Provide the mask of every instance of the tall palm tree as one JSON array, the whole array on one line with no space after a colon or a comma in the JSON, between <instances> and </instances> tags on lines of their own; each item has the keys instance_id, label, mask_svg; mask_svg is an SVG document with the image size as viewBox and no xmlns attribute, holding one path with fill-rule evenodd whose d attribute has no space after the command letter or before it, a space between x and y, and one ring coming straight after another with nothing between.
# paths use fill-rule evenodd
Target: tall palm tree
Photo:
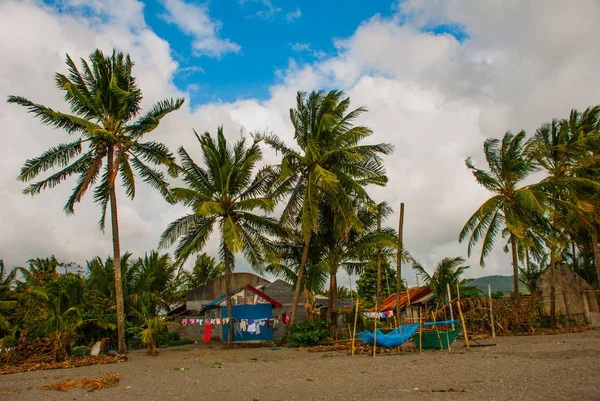
<instances>
[{"instance_id":1,"label":"tall palm tree","mask_svg":"<svg viewBox=\"0 0 600 401\"><path fill-rule=\"evenodd\" d=\"M555 119L550 123L544 124L536 131L532 155L536 161L546 172L546 177L537 185L548 193L551 209L552 231L550 249L551 264L555 263L559 248L566 249L573 238L573 224L578 225L583 223L589 231L594 252L597 271L600 279L600 250L598 250L598 234L600 219L597 202L600 186L598 171L599 161L599 148L600 106L587 108L583 113L573 109L568 119L559 120Z\"/></svg>"},{"instance_id":2,"label":"tall palm tree","mask_svg":"<svg viewBox=\"0 0 600 401\"><path fill-rule=\"evenodd\" d=\"M201 252L206 242L214 230L215 225L219 225L220 251L225 268L227 309L228 316L232 318L231 275L235 262L234 255L241 251L253 267L258 268L263 264L264 249L270 244L266 235L279 233L279 226L276 221L266 216L252 213L256 210L266 213L273 210L275 203L273 199L263 196L271 179L266 167L253 176L254 168L263 157L257 139L247 148L244 138L238 141L231 147L227 144L222 127L218 127L216 141L208 132L201 136L196 135L202 150L205 167L195 163L183 147L178 151L181 158L181 170L186 187L173 188L172 193L173 199L192 209L193 213L184 216L171 223L162 235L159 247L167 247L179 241L174 252L177 264L181 264L193 254ZM228 343L232 343L233 325L229 324Z\"/></svg>"},{"instance_id":3,"label":"tall palm tree","mask_svg":"<svg viewBox=\"0 0 600 401\"><path fill-rule=\"evenodd\" d=\"M470 256L475 245L479 240L483 242L481 251L480 264L485 267L485 258L492 251L497 234L506 227L511 245L513 272L513 297L518 300L518 279L519 275L517 247L517 238L523 238L528 227L535 225L545 211L545 195L541 190L531 186L519 187L523 180L536 170L536 164L530 153L528 143L524 143L525 132L521 131L516 136L507 131L501 142L497 139L487 139L484 143L484 154L490 170L489 172L476 168L470 157L466 161L466 165L472 172L478 183L493 193L493 197L484 202L468 220L460 232L459 241L461 242L470 236L468 243L468 255Z\"/></svg>"},{"instance_id":4,"label":"tall palm tree","mask_svg":"<svg viewBox=\"0 0 600 401\"><path fill-rule=\"evenodd\" d=\"M451 288L455 288L458 284L459 287L469 281L468 279L461 279L461 277L464 272L469 267L462 264L466 261L461 257L446 257L437 264L433 273L429 274L419 263L414 263L413 268L417 273L431 289L435 297L439 300L444 299L448 284Z\"/></svg>"},{"instance_id":5,"label":"tall palm tree","mask_svg":"<svg viewBox=\"0 0 600 401\"><path fill-rule=\"evenodd\" d=\"M363 266L371 260L375 251L377 256L378 272L378 290L381 291L381 266L383 249L397 249L397 236L395 230L388 228L380 229L381 216L389 216L392 210L385 202L375 205L361 205L357 201L357 214L361 222L362 230L357 230L356 227L349 226L340 231L334 228L339 225L335 221L338 216L325 204L322 213L322 231L317 236L319 242L325 245L326 251L321 263L330 276L330 284L328 294L328 307L327 318L331 323L331 315L337 288L337 274L340 267L346 267L346 272L350 269L356 272L360 271L359 266Z\"/></svg>"},{"instance_id":6,"label":"tall palm tree","mask_svg":"<svg viewBox=\"0 0 600 401\"><path fill-rule=\"evenodd\" d=\"M276 135L258 136L274 149L282 154L282 161L279 167L279 184L273 194L276 199L289 195L289 199L280 219L282 224L288 227L294 227L298 218L302 234L303 248L293 300L291 322L295 321L312 236L320 230L320 203L324 198L327 203L340 217L337 221L344 226L355 226L360 229L361 223L352 204L353 197L369 198L364 186L368 184L384 185L388 182L380 155L390 154L394 148L388 144L364 145L359 143L371 135L372 131L366 127L353 125L353 120L367 109L361 108L349 111L350 99L345 97L342 91L334 90L327 93L313 91L309 96L304 92L298 92L296 109L290 109L290 116L294 129L295 147L289 147Z\"/></svg>"},{"instance_id":7,"label":"tall palm tree","mask_svg":"<svg viewBox=\"0 0 600 401\"><path fill-rule=\"evenodd\" d=\"M126 353L123 297L121 289L120 248L116 191L117 175L121 178L127 197L135 197L135 172L164 196L168 196L168 185L162 172L148 164L168 166L170 175L175 175L174 158L165 145L155 142L142 142L143 137L157 127L164 116L181 107L183 99L160 101L141 117L134 121L141 111L142 93L132 75L133 63L129 56L114 50L111 56L106 56L98 49L90 55L90 64L83 59L81 72L68 54L65 60L69 70L68 76L57 73L55 79L57 87L65 92L65 99L69 104L72 114L62 113L19 96L9 96L8 101L25 107L45 125L63 129L70 135L78 135L76 140L50 148L40 156L26 161L18 178L24 182L29 182L48 170L59 169L59 171L42 180L29 185L24 192L33 196L48 188L52 188L71 176L78 176L77 183L63 209L69 215L74 213L75 204L80 202L85 193L99 181L94 190L94 201L101 205L100 229L104 230L107 207L110 202L118 330L118 352Z\"/></svg>"}]
</instances>

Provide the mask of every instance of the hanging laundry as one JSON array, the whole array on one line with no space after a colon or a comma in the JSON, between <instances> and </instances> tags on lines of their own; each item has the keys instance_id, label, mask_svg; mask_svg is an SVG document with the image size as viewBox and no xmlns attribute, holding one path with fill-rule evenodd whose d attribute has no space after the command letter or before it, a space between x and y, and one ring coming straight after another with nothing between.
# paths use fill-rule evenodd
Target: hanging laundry
<instances>
[{"instance_id":1,"label":"hanging laundry","mask_svg":"<svg viewBox=\"0 0 600 401\"><path fill-rule=\"evenodd\" d=\"M193 325L194 323L195 325L195 319L191 319L190 318L189 323Z\"/></svg>"},{"instance_id":2,"label":"hanging laundry","mask_svg":"<svg viewBox=\"0 0 600 401\"><path fill-rule=\"evenodd\" d=\"M211 332L212 326L209 322L209 324L207 324L205 328L203 342L205 343L210 342L211 338Z\"/></svg>"},{"instance_id":3,"label":"hanging laundry","mask_svg":"<svg viewBox=\"0 0 600 401\"><path fill-rule=\"evenodd\" d=\"M286 311L285 314L283 318L283 321L285 325L289 324L290 318Z\"/></svg>"},{"instance_id":4,"label":"hanging laundry","mask_svg":"<svg viewBox=\"0 0 600 401\"><path fill-rule=\"evenodd\" d=\"M188 321L188 319L183 319L182 321L182 325L185 327L187 325Z\"/></svg>"}]
</instances>

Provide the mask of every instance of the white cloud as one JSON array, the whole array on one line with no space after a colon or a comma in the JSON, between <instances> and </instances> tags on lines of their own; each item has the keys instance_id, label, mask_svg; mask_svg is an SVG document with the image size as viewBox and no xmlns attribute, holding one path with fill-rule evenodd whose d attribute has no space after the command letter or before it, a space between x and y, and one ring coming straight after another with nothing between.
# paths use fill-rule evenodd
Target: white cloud
<instances>
[{"instance_id":1,"label":"white cloud","mask_svg":"<svg viewBox=\"0 0 600 401\"><path fill-rule=\"evenodd\" d=\"M247 18L258 18L268 20L274 18L276 14L283 10L279 7L274 6L270 0L240 0L239 3L243 5L243 4L248 3L258 3L264 8L257 11L253 14L245 16Z\"/></svg>"},{"instance_id":2,"label":"white cloud","mask_svg":"<svg viewBox=\"0 0 600 401\"><path fill-rule=\"evenodd\" d=\"M166 14L162 17L167 21L177 26L185 34L193 37L192 47L195 55L202 56L200 55L219 58L229 52L238 53L242 47L228 39L222 39L217 36L222 24L218 21L211 20L206 5L188 3L183 0L163 0L162 2L166 10Z\"/></svg>"},{"instance_id":3,"label":"white cloud","mask_svg":"<svg viewBox=\"0 0 600 401\"><path fill-rule=\"evenodd\" d=\"M222 124L229 139L238 139L242 126L248 131L270 129L291 143L293 136L288 109L294 106L296 90L341 88L351 97L353 106L365 106L370 110L359 120L374 130L373 140L394 143L396 152L385 159L391 183L385 188L374 188L371 192L377 201L387 200L396 210L400 201L406 203L405 238L407 248L428 268L445 256L466 256L466 245L457 243L458 232L468 217L490 194L478 185L463 164L468 155L481 162L483 139L501 136L505 130L533 130L553 117L567 116L571 108L582 109L599 101L600 87L594 85L600 64L600 53L588 50L600 12L598 2L582 0L577 7L568 7L560 0L544 2L544 8L531 9L527 2L499 2L457 1L414 0L403 2L394 18L375 17L361 24L351 36L337 41L338 54L300 66L292 60L286 70L279 72L279 83L270 87L268 100L245 99L230 103L216 102L191 108L189 104L172 116L167 117L152 135L175 150L182 144L195 157L201 157L191 129L214 132ZM137 12L127 16L126 23L103 9L73 17L30 2L5 1L0 3L0 46L5 62L0 63L0 95L21 94L59 109L66 108L61 93L53 87L53 72L64 71L64 52L84 57L98 46L108 50L114 45L130 53L137 63L135 70L145 95L145 108L160 98L182 95L171 81L178 70L168 43L157 36L145 25L139 4L133 0L126 5ZM100 213L89 197L69 219L62 214L62 205L72 184L67 183L32 199L20 194L23 185L14 180L24 160L67 138L65 133L44 127L16 106L0 102L0 123L4 133L0 150L0 254L10 266L24 263L27 258L55 253L59 257L80 262L97 254L110 254L110 236L99 233L95 225ZM138 254L155 247L166 224L185 213L184 208L167 205L154 191L140 182L137 199L130 203L121 196L122 247ZM511 274L510 262L499 246L488 260L484 271L477 266L478 254L471 258L468 275ZM435 35L421 32L423 27L442 23L462 25L469 38L459 43L452 35ZM277 162L277 156L265 149L267 162ZM217 256L217 244L211 241L206 250ZM204 35L195 22L191 36ZM384 223L397 227L396 215ZM410 283L415 281L412 272L406 273ZM237 267L246 268L241 260Z\"/></svg>"},{"instance_id":4,"label":"white cloud","mask_svg":"<svg viewBox=\"0 0 600 401\"><path fill-rule=\"evenodd\" d=\"M291 22L301 17L302 15L302 13L299 7L297 7L295 11L286 13L286 20L289 22Z\"/></svg>"},{"instance_id":5,"label":"white cloud","mask_svg":"<svg viewBox=\"0 0 600 401\"><path fill-rule=\"evenodd\" d=\"M297 52L311 51L311 47L310 43L305 43L298 42L290 44L292 51Z\"/></svg>"}]
</instances>

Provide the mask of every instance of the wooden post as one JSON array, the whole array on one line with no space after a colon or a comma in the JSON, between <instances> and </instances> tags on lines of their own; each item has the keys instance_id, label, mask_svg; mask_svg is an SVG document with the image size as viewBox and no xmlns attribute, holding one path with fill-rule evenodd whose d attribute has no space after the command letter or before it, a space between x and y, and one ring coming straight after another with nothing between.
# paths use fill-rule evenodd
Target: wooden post
<instances>
[{"instance_id":1,"label":"wooden post","mask_svg":"<svg viewBox=\"0 0 600 401\"><path fill-rule=\"evenodd\" d=\"M377 278L376 301L377 304L381 304L382 300L381 296L382 288L382 267L381 252L380 248L377 248L376 260L377 270ZM381 206L377 205L377 224L376 228L377 232L381 232Z\"/></svg>"},{"instance_id":2,"label":"wooden post","mask_svg":"<svg viewBox=\"0 0 600 401\"><path fill-rule=\"evenodd\" d=\"M448 303L450 311L450 316L451 320L454 320L452 305L452 299L451 295L450 286L451 285L447 284L447 293ZM453 322L452 324L452 330L456 329L455 328L455 326Z\"/></svg>"},{"instance_id":3,"label":"wooden post","mask_svg":"<svg viewBox=\"0 0 600 401\"><path fill-rule=\"evenodd\" d=\"M470 347L468 339L468 335L467 333L465 320L462 311L461 304L459 300L457 300L457 305L462 324L463 331L465 339L465 344L467 348L467 350L470 350Z\"/></svg>"},{"instance_id":4,"label":"wooden post","mask_svg":"<svg viewBox=\"0 0 600 401\"><path fill-rule=\"evenodd\" d=\"M402 283L401 274L402 261L403 243L403 232L404 210L404 203L400 203L400 209L399 224L398 233L399 239L397 255L396 261L397 263L397 284L396 307L396 313L398 317L399 325L403 324L402 323L401 314L401 287Z\"/></svg>"},{"instance_id":5,"label":"wooden post","mask_svg":"<svg viewBox=\"0 0 600 401\"><path fill-rule=\"evenodd\" d=\"M488 283L488 289L489 303L490 321L492 333L492 337L495 339L496 338L494 322L493 313L493 302L492 297L491 284Z\"/></svg>"},{"instance_id":6,"label":"wooden post","mask_svg":"<svg viewBox=\"0 0 600 401\"><path fill-rule=\"evenodd\" d=\"M420 346L419 344L420 350L421 355L422 353L422 306L419 311L419 334Z\"/></svg>"},{"instance_id":7,"label":"wooden post","mask_svg":"<svg viewBox=\"0 0 600 401\"><path fill-rule=\"evenodd\" d=\"M358 304L358 298L357 296L356 303L356 307L354 325L354 329L352 335L352 356L354 356L355 350L355 341L357 322L359 305Z\"/></svg>"},{"instance_id":8,"label":"wooden post","mask_svg":"<svg viewBox=\"0 0 600 401\"><path fill-rule=\"evenodd\" d=\"M374 320L374 336L373 353L373 357L376 357L376 345L377 329L377 325L378 315L376 315L375 319ZM375 308L376 314L379 314L378 313L378 309L377 300Z\"/></svg>"},{"instance_id":9,"label":"wooden post","mask_svg":"<svg viewBox=\"0 0 600 401\"><path fill-rule=\"evenodd\" d=\"M555 288L553 284L550 289L550 321L551 327L552 329L556 329L556 307Z\"/></svg>"},{"instance_id":10,"label":"wooden post","mask_svg":"<svg viewBox=\"0 0 600 401\"><path fill-rule=\"evenodd\" d=\"M431 313L433 322L434 322L434 328L436 331L436 332L440 346L440 347L443 351L443 345L439 332L436 322L435 312L434 314L433 310Z\"/></svg>"}]
</instances>

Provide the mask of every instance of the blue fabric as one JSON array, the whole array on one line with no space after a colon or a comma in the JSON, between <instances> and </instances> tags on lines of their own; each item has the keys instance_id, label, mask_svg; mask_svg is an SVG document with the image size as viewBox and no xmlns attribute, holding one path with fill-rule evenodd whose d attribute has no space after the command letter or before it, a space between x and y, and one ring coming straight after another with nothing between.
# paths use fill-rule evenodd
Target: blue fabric
<instances>
[{"instance_id":1,"label":"blue fabric","mask_svg":"<svg viewBox=\"0 0 600 401\"><path fill-rule=\"evenodd\" d=\"M418 324L413 324L411 325L404 325L397 328L386 334L382 333L379 329L376 329L377 333L376 340L375 340L373 332L365 331L356 334L356 337L371 345L376 341L378 346L385 348L391 348L400 346L413 336L419 326Z\"/></svg>"}]
</instances>

